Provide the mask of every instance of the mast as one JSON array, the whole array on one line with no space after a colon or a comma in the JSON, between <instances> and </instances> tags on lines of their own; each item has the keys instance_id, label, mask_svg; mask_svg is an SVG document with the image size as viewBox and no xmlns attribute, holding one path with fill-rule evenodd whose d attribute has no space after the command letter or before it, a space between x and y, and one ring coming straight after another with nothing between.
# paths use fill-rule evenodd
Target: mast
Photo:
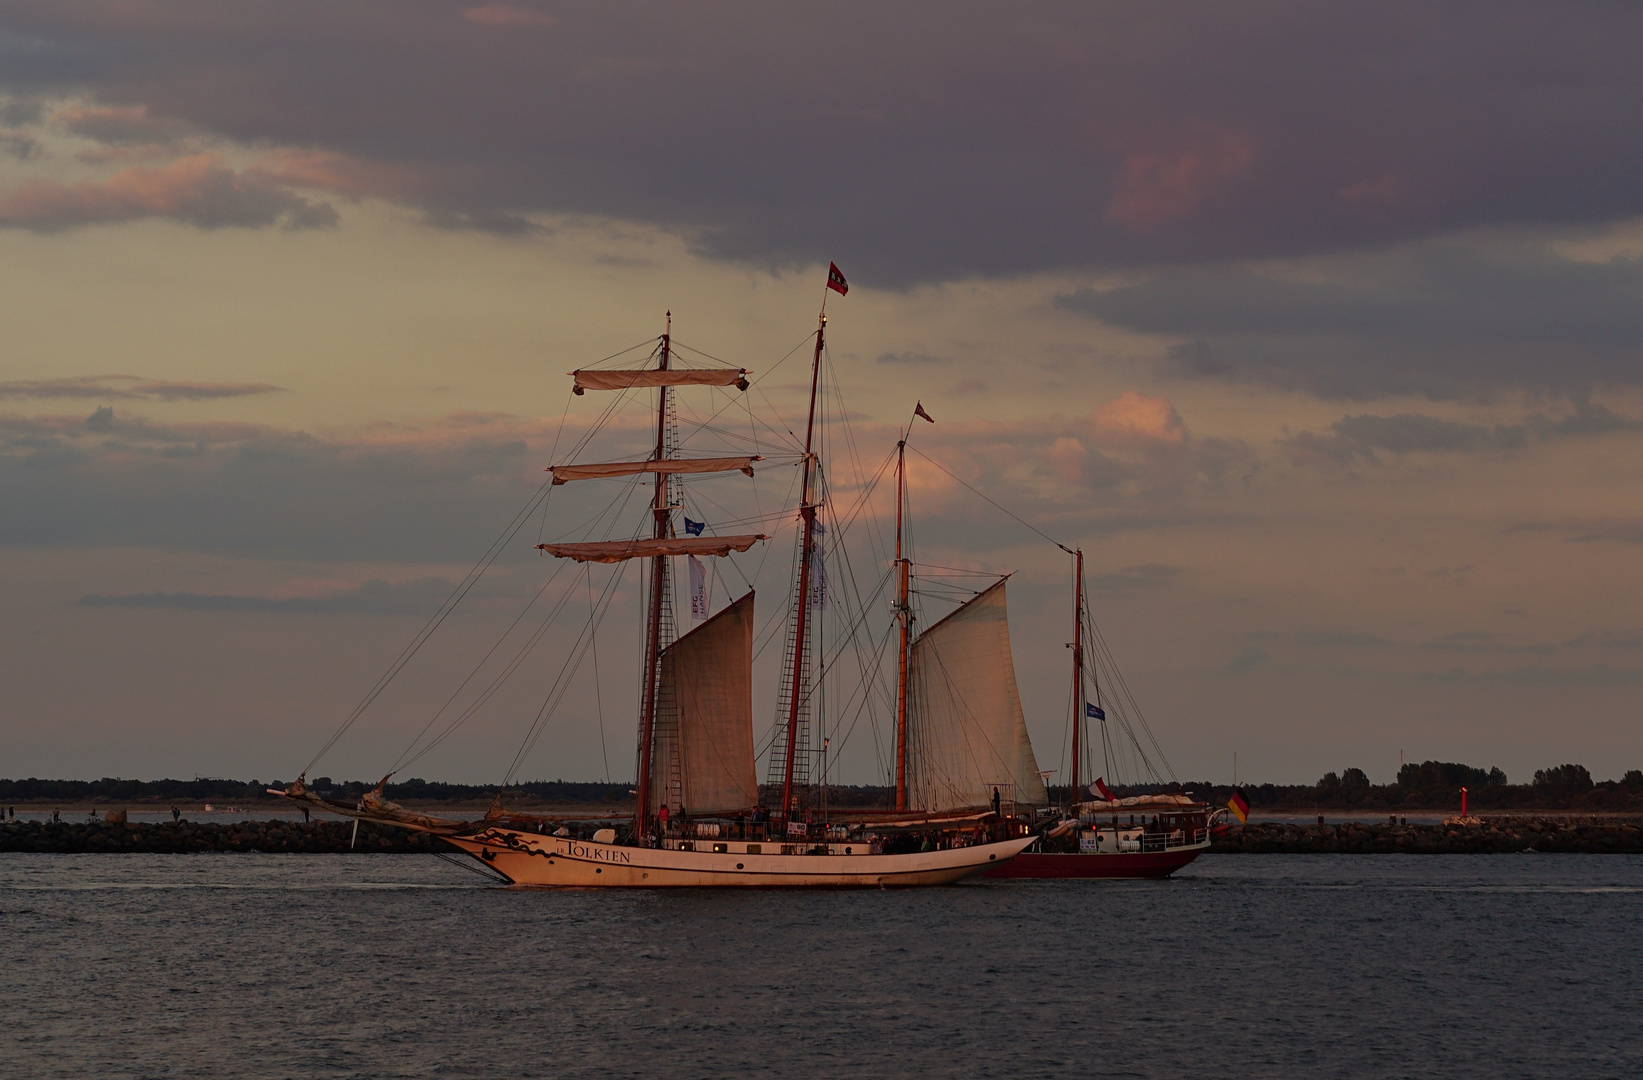
<instances>
[{"instance_id":1,"label":"mast","mask_svg":"<svg viewBox=\"0 0 1643 1080\"><path fill-rule=\"evenodd\" d=\"M908 685L908 658L910 619L909 598L909 560L903 559L903 516L905 448L906 436L898 442L897 483L896 539L895 557L898 575L897 609L899 632L896 731L896 782L895 807L899 812L908 809L906 774Z\"/></svg>"},{"instance_id":2,"label":"mast","mask_svg":"<svg viewBox=\"0 0 1643 1080\"><path fill-rule=\"evenodd\" d=\"M1070 798L1073 803L1079 802L1082 787L1081 760L1082 726L1085 709L1083 678L1083 556L1081 548L1075 552L1075 636L1072 644L1073 656L1074 703L1072 761L1072 783Z\"/></svg>"},{"instance_id":3,"label":"mast","mask_svg":"<svg viewBox=\"0 0 1643 1080\"><path fill-rule=\"evenodd\" d=\"M792 809L792 793L798 717L802 696L808 612L811 562L814 554L814 528L816 507L812 505L813 437L820 364L824 343L826 319L824 311L820 314L812 367L812 382L805 439L800 509L802 533L791 691L789 703L783 786L782 818L785 826Z\"/></svg>"},{"instance_id":4,"label":"mast","mask_svg":"<svg viewBox=\"0 0 1643 1080\"><path fill-rule=\"evenodd\" d=\"M663 597L667 582L667 557L658 553L652 560L646 643L636 813L636 833L642 837L648 835L650 826L648 805L656 706L658 670L661 647ZM657 471L652 507L654 540L666 539L670 513L667 497L668 473ZM652 460L660 460L666 457L666 426L668 386L664 384L658 387L657 440ZM665 371L669 368L671 343L671 314L669 310L662 339L658 370Z\"/></svg>"}]
</instances>

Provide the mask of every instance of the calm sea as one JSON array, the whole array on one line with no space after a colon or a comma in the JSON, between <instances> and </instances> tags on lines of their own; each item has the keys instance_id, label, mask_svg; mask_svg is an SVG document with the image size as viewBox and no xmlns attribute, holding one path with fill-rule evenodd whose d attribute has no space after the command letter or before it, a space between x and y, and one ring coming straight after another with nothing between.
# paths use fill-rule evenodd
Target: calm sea
<instances>
[{"instance_id":1,"label":"calm sea","mask_svg":"<svg viewBox=\"0 0 1643 1080\"><path fill-rule=\"evenodd\" d=\"M1207 856L1171 881L1142 883L975 883L935 890L843 893L569 892L508 890L431 856L0 855L0 1078L655 1077L1599 1077L1643 1074L1643 858L1616 856Z\"/></svg>"}]
</instances>

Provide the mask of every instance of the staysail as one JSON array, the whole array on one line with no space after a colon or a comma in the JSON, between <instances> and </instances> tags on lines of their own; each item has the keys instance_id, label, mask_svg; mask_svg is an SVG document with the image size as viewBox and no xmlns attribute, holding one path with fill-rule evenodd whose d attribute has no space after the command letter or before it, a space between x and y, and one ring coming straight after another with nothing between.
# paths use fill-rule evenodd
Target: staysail
<instances>
[{"instance_id":1,"label":"staysail","mask_svg":"<svg viewBox=\"0 0 1643 1080\"><path fill-rule=\"evenodd\" d=\"M734 368L716 369L681 369L664 367L649 369L587 369L571 372L574 380L573 393L580 395L587 389L602 390L617 390L694 385L703 386L735 386L743 391L748 388L747 369Z\"/></svg>"},{"instance_id":2,"label":"staysail","mask_svg":"<svg viewBox=\"0 0 1643 1080\"><path fill-rule=\"evenodd\" d=\"M664 804L676 814L681 808L690 815L728 814L753 808L758 803L752 725L751 673L754 626L754 594L750 592L671 645L662 653L647 813L653 814Z\"/></svg>"},{"instance_id":3,"label":"staysail","mask_svg":"<svg viewBox=\"0 0 1643 1080\"><path fill-rule=\"evenodd\" d=\"M549 544L540 544L535 547L556 557L570 558L578 562L614 563L636 558L685 555L706 556L724 556L734 552L745 552L754 543L769 538L762 533L725 536L673 537Z\"/></svg>"},{"instance_id":4,"label":"staysail","mask_svg":"<svg viewBox=\"0 0 1643 1080\"><path fill-rule=\"evenodd\" d=\"M709 458L663 458L629 462L597 463L551 466L546 471L553 473L553 485L559 485L576 480L617 477L640 474L694 474L739 471L749 476L753 475L752 463L763 459L759 455Z\"/></svg>"},{"instance_id":5,"label":"staysail","mask_svg":"<svg viewBox=\"0 0 1643 1080\"><path fill-rule=\"evenodd\" d=\"M922 633L911 646L909 661L907 784L910 806L929 812L986 806L996 786L1004 798L1030 805L1046 805L1049 799L1027 733L1014 670L1007 623L1005 581L1001 580Z\"/></svg>"}]
</instances>

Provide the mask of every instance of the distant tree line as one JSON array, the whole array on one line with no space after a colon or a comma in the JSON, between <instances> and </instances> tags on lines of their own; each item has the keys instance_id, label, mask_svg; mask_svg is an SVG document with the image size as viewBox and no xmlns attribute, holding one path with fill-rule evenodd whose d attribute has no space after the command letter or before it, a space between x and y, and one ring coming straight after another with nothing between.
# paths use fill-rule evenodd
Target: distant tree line
<instances>
[{"instance_id":1,"label":"distant tree line","mask_svg":"<svg viewBox=\"0 0 1643 1080\"><path fill-rule=\"evenodd\" d=\"M1528 808L1643 811L1643 770L1628 770L1620 781L1594 782L1586 767L1569 763L1535 771L1530 783L1513 784L1499 767L1485 769L1454 762L1427 761L1403 765L1394 783L1375 786L1360 767L1328 772L1314 785L1241 784L1241 789L1254 807L1316 807L1322 809L1459 809L1459 787L1468 787L1470 806L1481 811ZM285 786L285 782L210 778L144 781L109 778L92 781L26 779L0 781L0 802L87 803L274 802L265 789ZM556 780L527 782L506 788L503 803L616 804L632 799L632 782L603 783ZM492 799L499 789L494 785L456 784L413 778L386 785L386 797L401 802L472 802ZM1113 788L1119 796L1187 792L1216 805L1231 799L1232 786L1205 781L1163 785L1126 785ZM889 806L894 789L876 785L830 785L825 796L830 806L861 808ZM374 784L317 777L308 787L335 801L353 803ZM1049 789L1053 803L1065 803L1071 794L1065 785ZM763 791L767 806L780 802L780 793L771 788Z\"/></svg>"},{"instance_id":2,"label":"distant tree line","mask_svg":"<svg viewBox=\"0 0 1643 1080\"><path fill-rule=\"evenodd\" d=\"M1332 809L1459 809L1461 787L1467 787L1469 807L1476 810L1553 809L1643 811L1643 770L1628 770L1619 781L1594 782L1587 767L1569 763L1535 771L1530 783L1512 784L1503 770L1430 760L1403 765L1394 783L1373 785L1364 770L1356 767L1327 773L1314 785L1240 784L1240 788L1254 807L1313 807ZM1115 794L1124 795L1189 792L1212 803L1223 804L1231 798L1232 786L1204 782L1163 785L1134 785L1115 788Z\"/></svg>"},{"instance_id":3,"label":"distant tree line","mask_svg":"<svg viewBox=\"0 0 1643 1080\"><path fill-rule=\"evenodd\" d=\"M212 778L144 781L108 778L93 781L28 779L0 781L0 801L67 802L196 802L217 801L239 803L277 800L265 789L286 787L286 781L235 780ZM570 782L559 780L524 783L507 788L505 799L575 803L620 802L630 798L630 783ZM391 800L462 801L487 800L495 796L497 785L449 784L415 778L388 784L384 792ZM309 782L310 789L334 800L353 803L375 784L357 780L341 781L321 776Z\"/></svg>"},{"instance_id":4,"label":"distant tree line","mask_svg":"<svg viewBox=\"0 0 1643 1080\"><path fill-rule=\"evenodd\" d=\"M230 803L275 802L278 797L267 794L267 788L284 788L286 781L245 781L210 778L145 781L108 778L93 781L28 779L0 781L0 802L116 803L147 802L161 803L222 801ZM633 799L633 782L602 783L557 780L529 782L510 786L503 791L504 804L521 802L567 804L623 803ZM387 784L384 794L391 800L403 802L463 802L490 801L498 791L497 785L457 784L413 778ZM827 803L837 806L865 806L888 805L894 795L891 787L828 785ZM375 784L358 780L337 780L324 775L310 780L307 787L329 800L352 804ZM762 788L768 806L780 802L780 793Z\"/></svg>"}]
</instances>

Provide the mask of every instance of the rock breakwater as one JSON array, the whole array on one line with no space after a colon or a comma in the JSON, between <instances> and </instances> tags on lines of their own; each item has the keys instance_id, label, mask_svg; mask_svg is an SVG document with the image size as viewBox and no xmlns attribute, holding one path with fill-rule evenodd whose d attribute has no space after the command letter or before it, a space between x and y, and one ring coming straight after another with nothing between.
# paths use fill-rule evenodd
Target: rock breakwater
<instances>
[{"instance_id":1,"label":"rock breakwater","mask_svg":"<svg viewBox=\"0 0 1643 1080\"><path fill-rule=\"evenodd\" d=\"M104 852L186 853L201 852L328 853L422 853L454 850L427 834L361 823L351 848L352 822L318 821L307 823L277 820L249 820L225 823L197 823L187 821L156 823L10 821L0 826L0 852L81 853Z\"/></svg>"},{"instance_id":2,"label":"rock breakwater","mask_svg":"<svg viewBox=\"0 0 1643 1080\"><path fill-rule=\"evenodd\" d=\"M1253 823L1233 828L1213 841L1211 853L1414 853L1418 854L1536 852L1593 853L1643 853L1643 829L1636 820L1537 817L1533 818L1485 818L1471 825L1441 824L1342 823L1330 824Z\"/></svg>"}]
</instances>

